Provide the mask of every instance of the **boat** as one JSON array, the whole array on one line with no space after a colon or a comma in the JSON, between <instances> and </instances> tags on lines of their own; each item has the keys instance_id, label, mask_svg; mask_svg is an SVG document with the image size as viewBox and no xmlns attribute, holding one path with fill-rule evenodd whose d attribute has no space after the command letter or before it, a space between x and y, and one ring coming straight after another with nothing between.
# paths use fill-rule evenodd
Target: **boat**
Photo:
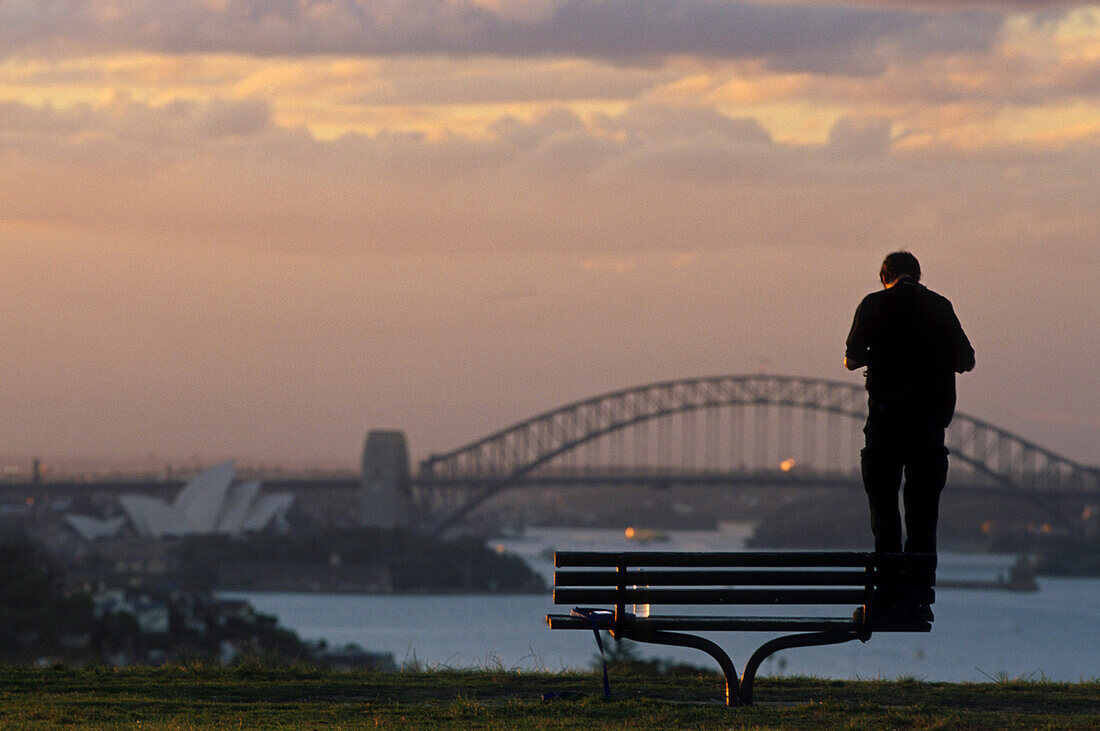
<instances>
[{"instance_id":1,"label":"boat","mask_svg":"<svg viewBox=\"0 0 1100 731\"><path fill-rule=\"evenodd\" d=\"M666 532L653 529L643 528L627 527L624 532L625 539L641 543L645 543L657 541L666 541L670 538Z\"/></svg>"}]
</instances>

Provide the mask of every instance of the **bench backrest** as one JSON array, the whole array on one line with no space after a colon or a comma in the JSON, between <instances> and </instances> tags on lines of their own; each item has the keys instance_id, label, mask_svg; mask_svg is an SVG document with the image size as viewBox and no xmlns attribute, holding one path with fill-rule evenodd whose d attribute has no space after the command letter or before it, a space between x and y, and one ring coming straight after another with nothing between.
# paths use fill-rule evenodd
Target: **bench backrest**
<instances>
[{"instance_id":1,"label":"bench backrest","mask_svg":"<svg viewBox=\"0 0 1100 731\"><path fill-rule=\"evenodd\" d=\"M623 552L568 551L555 553L555 566L560 569L555 573L554 604L613 605L618 618L628 605L881 605L934 602L935 554L881 554L869 552Z\"/></svg>"}]
</instances>

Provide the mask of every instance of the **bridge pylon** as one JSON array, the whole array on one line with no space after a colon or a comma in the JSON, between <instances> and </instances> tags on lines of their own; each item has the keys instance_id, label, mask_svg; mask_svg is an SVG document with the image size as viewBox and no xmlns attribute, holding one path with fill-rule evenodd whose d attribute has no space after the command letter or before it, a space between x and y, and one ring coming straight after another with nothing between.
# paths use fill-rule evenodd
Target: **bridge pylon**
<instances>
[{"instance_id":1,"label":"bridge pylon","mask_svg":"<svg viewBox=\"0 0 1100 731\"><path fill-rule=\"evenodd\" d=\"M409 492L409 479L410 471L407 441L404 432L393 430L373 430L368 433L365 441L362 458L362 469L359 496L359 525L366 527L388 528L409 527L412 523L412 507Z\"/></svg>"}]
</instances>

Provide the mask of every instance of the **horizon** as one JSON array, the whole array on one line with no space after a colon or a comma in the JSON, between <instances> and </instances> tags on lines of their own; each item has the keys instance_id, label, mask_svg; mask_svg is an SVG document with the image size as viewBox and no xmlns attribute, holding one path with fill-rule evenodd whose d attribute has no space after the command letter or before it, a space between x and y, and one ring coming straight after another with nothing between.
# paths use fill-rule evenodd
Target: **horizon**
<instances>
[{"instance_id":1,"label":"horizon","mask_svg":"<svg viewBox=\"0 0 1100 731\"><path fill-rule=\"evenodd\" d=\"M256 474L271 473L304 474L312 472L355 473L360 469L361 452L343 460L319 455L294 459L264 457L255 455L207 454L176 455L151 453L131 456L107 455L76 455L56 454L45 457L41 455L0 453L0 480L30 478L37 466L45 478L53 472L70 476L137 475L175 478L204 471L214 465L228 461L237 464L242 472ZM424 459L467 447L490 435L485 433L444 450L422 455L410 452L410 462L413 467ZM790 374L767 373L763 370L755 374L727 374L733 375L790 377ZM519 419L496 430L503 431L521 424L528 419ZM1034 443L1042 449L1045 445L1028 440L1024 435L1012 434L1015 438ZM956 416L980 418L976 415L956 411ZM1078 461L1080 466L1095 468L1100 466ZM578 400L558 406L565 407L583 400ZM534 418L548 412L528 416ZM633 384L639 386L654 384ZM830 379L842 383L839 379Z\"/></svg>"}]
</instances>

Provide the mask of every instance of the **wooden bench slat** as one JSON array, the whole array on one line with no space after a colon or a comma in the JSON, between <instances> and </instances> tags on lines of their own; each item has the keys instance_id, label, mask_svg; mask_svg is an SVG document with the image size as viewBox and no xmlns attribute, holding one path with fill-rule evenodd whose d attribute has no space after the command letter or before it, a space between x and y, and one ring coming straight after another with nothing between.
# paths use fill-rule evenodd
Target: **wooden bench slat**
<instances>
[{"instance_id":1,"label":"wooden bench slat","mask_svg":"<svg viewBox=\"0 0 1100 731\"><path fill-rule=\"evenodd\" d=\"M794 625L810 627L810 631L829 629L856 629L860 625L849 618L753 616L724 617L683 615L662 615L658 617L639 618L629 613L630 626L670 630L701 630L720 631L750 629L770 630L777 627L788 628ZM592 629L591 621L585 617L549 614L547 620L551 627L557 629ZM615 623L611 614L595 619L599 629L611 629Z\"/></svg>"},{"instance_id":2,"label":"wooden bench slat","mask_svg":"<svg viewBox=\"0 0 1100 731\"><path fill-rule=\"evenodd\" d=\"M604 569L600 570L566 570L555 572L555 587L614 586L621 582L627 585L652 586L686 586L697 585L717 587L725 585L748 586L841 586L864 587L869 575L863 570L834 571L818 570L723 570L664 570L628 569L621 577L618 571Z\"/></svg>"},{"instance_id":3,"label":"wooden bench slat","mask_svg":"<svg viewBox=\"0 0 1100 731\"><path fill-rule=\"evenodd\" d=\"M858 631L864 626L848 618L752 616L736 617L689 616L662 615L658 617L642 618L631 617L632 626L642 629L668 631L752 631L781 632ZM587 618L565 615L548 614L546 618L548 626L552 629L565 629L592 630L592 624ZM929 632L932 624L923 621L872 624L875 632ZM597 627L601 629L612 629L613 619L609 616L604 619L597 619Z\"/></svg>"},{"instance_id":4,"label":"wooden bench slat","mask_svg":"<svg viewBox=\"0 0 1100 731\"><path fill-rule=\"evenodd\" d=\"M659 589L648 588L627 589L621 592L614 588L603 589L597 588L574 589L568 588L554 588L553 603L580 605L595 604L614 605L618 603L631 604L687 604L708 605L741 604L773 605L784 604L848 604L857 605L866 603L869 595L864 589Z\"/></svg>"},{"instance_id":5,"label":"wooden bench slat","mask_svg":"<svg viewBox=\"0 0 1100 731\"><path fill-rule=\"evenodd\" d=\"M597 587L586 588L556 587L553 591L554 604L571 604L576 606L629 604L718 605L789 605L793 604L816 605L849 604L869 604L873 595L879 602L902 604L935 603L935 590L927 587L878 591L850 588L828 589L800 588L711 588L683 589L653 588L640 586L635 588Z\"/></svg>"},{"instance_id":6,"label":"wooden bench slat","mask_svg":"<svg viewBox=\"0 0 1100 731\"><path fill-rule=\"evenodd\" d=\"M640 552L560 551L555 554L555 567L614 567L622 564L638 567L750 567L754 566L773 567L867 567L874 565L875 554L868 552L809 552L805 551L755 552L720 552L710 553L688 552Z\"/></svg>"}]
</instances>

